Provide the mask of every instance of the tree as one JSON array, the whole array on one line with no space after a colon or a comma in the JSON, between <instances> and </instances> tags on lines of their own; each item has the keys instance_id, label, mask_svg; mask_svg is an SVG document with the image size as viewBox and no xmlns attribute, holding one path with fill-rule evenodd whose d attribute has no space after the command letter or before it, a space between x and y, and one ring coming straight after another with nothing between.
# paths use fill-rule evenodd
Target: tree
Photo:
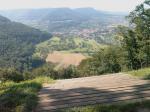
<instances>
[{"instance_id":1,"label":"tree","mask_svg":"<svg viewBox=\"0 0 150 112\"><path fill-rule=\"evenodd\" d=\"M137 56L138 54L139 49L138 51L139 46L138 45L136 33L131 29L129 28L120 26L118 29L120 30L118 31L120 36L122 36L121 45L126 52L127 52L127 55L125 55L127 61L127 65L129 69L136 69L140 68L140 62Z\"/></svg>"},{"instance_id":2,"label":"tree","mask_svg":"<svg viewBox=\"0 0 150 112\"><path fill-rule=\"evenodd\" d=\"M134 29L136 33L137 37L137 41L139 46L138 51L139 52L138 57L141 63L141 67L148 66L150 66L150 0L145 0L145 2L136 7L136 8L133 12L132 11L128 17L129 19L131 24L135 25L135 29Z\"/></svg>"},{"instance_id":3,"label":"tree","mask_svg":"<svg viewBox=\"0 0 150 112\"><path fill-rule=\"evenodd\" d=\"M98 50L100 51L96 53L93 55L94 56L90 58L82 61L78 67L79 69L80 74L84 76L94 75L108 73L114 73L119 72L123 69L125 65L124 52L119 46L112 46L108 47L104 49Z\"/></svg>"},{"instance_id":4,"label":"tree","mask_svg":"<svg viewBox=\"0 0 150 112\"><path fill-rule=\"evenodd\" d=\"M8 68L6 69L0 69L0 81L6 81L10 80L11 81L18 82L23 80L23 75L19 72L13 68Z\"/></svg>"},{"instance_id":5,"label":"tree","mask_svg":"<svg viewBox=\"0 0 150 112\"><path fill-rule=\"evenodd\" d=\"M122 38L121 43L122 47L124 48L127 53L127 55L128 67L131 69L137 69L150 66L150 0L146 0L144 3L137 6L135 10L131 12L128 18L132 27L131 28L123 27L119 27L119 34Z\"/></svg>"}]
</instances>

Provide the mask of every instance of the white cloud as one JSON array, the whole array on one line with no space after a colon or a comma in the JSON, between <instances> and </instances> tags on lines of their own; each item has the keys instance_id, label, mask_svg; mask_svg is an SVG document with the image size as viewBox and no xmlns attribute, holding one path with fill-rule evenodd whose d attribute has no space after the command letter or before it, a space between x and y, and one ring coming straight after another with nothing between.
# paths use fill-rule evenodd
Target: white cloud
<instances>
[{"instance_id":1,"label":"white cloud","mask_svg":"<svg viewBox=\"0 0 150 112\"><path fill-rule=\"evenodd\" d=\"M73 8L80 7L93 7L97 9L103 10L116 11L130 11L134 9L136 5L143 2L145 0L0 0L0 9L10 9L27 8L39 8L56 7L69 7Z\"/></svg>"}]
</instances>

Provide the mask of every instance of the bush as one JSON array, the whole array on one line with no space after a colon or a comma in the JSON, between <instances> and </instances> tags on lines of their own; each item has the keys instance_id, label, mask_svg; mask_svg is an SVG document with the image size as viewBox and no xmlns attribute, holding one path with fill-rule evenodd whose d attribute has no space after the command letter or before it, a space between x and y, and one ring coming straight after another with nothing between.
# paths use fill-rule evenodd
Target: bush
<instances>
[{"instance_id":1,"label":"bush","mask_svg":"<svg viewBox=\"0 0 150 112\"><path fill-rule=\"evenodd\" d=\"M96 75L100 74L109 73L116 73L122 71L125 67L125 60L124 58L125 52L122 50L123 49L117 46L110 46L112 47L108 47L104 49L102 49L98 52L96 53L90 58L82 61L78 67L80 72L80 74L82 74L84 76Z\"/></svg>"},{"instance_id":2,"label":"bush","mask_svg":"<svg viewBox=\"0 0 150 112\"><path fill-rule=\"evenodd\" d=\"M54 81L51 78L47 77L39 77L32 80L29 80L18 83L12 82L6 82L1 84L0 87L0 112L32 112L33 109L35 109L38 100L37 93L41 88L43 83L51 83Z\"/></svg>"},{"instance_id":3,"label":"bush","mask_svg":"<svg viewBox=\"0 0 150 112\"><path fill-rule=\"evenodd\" d=\"M34 78L40 76L47 76L55 79L56 78L55 75L56 74L54 68L54 64L48 63L42 66L32 70L30 74L30 77L30 78ZM29 75L29 73L26 73L26 77L28 77Z\"/></svg>"},{"instance_id":4,"label":"bush","mask_svg":"<svg viewBox=\"0 0 150 112\"><path fill-rule=\"evenodd\" d=\"M139 77L143 79L150 79L150 66L149 68L145 68L137 70L134 70L126 72L128 74L130 74L134 76Z\"/></svg>"},{"instance_id":5,"label":"bush","mask_svg":"<svg viewBox=\"0 0 150 112\"><path fill-rule=\"evenodd\" d=\"M60 70L55 70L55 65L50 63L48 63L40 67L35 69L31 72L25 72L24 74L24 78L27 79L32 79L39 76L46 76L50 77L54 79L62 79L75 78L80 76L78 72L77 67L76 67L72 65L68 66L70 67L59 69Z\"/></svg>"},{"instance_id":6,"label":"bush","mask_svg":"<svg viewBox=\"0 0 150 112\"><path fill-rule=\"evenodd\" d=\"M69 66L69 67L62 69L58 71L58 78L68 79L71 78L75 78L80 77L80 75L77 69L78 68L72 65Z\"/></svg>"},{"instance_id":7,"label":"bush","mask_svg":"<svg viewBox=\"0 0 150 112\"><path fill-rule=\"evenodd\" d=\"M10 80L11 81L18 82L23 80L23 75L19 72L12 68L6 69L2 69L1 67L0 72L0 80L2 81L6 81Z\"/></svg>"}]
</instances>

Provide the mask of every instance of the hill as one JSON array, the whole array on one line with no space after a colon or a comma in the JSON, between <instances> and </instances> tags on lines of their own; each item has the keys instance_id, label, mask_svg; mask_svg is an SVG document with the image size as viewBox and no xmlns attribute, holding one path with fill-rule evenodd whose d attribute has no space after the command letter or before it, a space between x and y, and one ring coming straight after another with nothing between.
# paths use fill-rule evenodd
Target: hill
<instances>
[{"instance_id":1,"label":"hill","mask_svg":"<svg viewBox=\"0 0 150 112\"><path fill-rule=\"evenodd\" d=\"M32 62L33 61L32 56L33 52L34 54L35 45L48 39L51 37L51 34L44 32L41 31L37 29L29 27L23 24L11 21L8 19L2 16L0 16L0 67L13 67L19 69L19 70L30 69L34 66Z\"/></svg>"},{"instance_id":2,"label":"hill","mask_svg":"<svg viewBox=\"0 0 150 112\"><path fill-rule=\"evenodd\" d=\"M76 36L83 38L90 38L94 39L100 43L104 43L109 44L114 42L112 38L113 33L115 32L114 28L118 25L126 25L127 23L124 18L126 15L118 13L107 12L103 11L99 11L92 8L80 8L76 9L64 8L49 8L45 9L30 9L18 10L14 10L0 11L0 14L9 18L12 20L23 23L42 30L50 32L55 36L65 37Z\"/></svg>"}]
</instances>

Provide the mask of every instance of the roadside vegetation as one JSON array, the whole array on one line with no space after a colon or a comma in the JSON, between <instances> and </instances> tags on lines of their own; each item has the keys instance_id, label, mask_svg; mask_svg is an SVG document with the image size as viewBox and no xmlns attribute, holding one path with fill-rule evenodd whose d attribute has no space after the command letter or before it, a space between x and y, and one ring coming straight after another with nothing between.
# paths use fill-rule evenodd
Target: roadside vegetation
<instances>
[{"instance_id":1,"label":"roadside vegetation","mask_svg":"<svg viewBox=\"0 0 150 112\"><path fill-rule=\"evenodd\" d=\"M143 69L135 70L127 72L127 73L132 75L133 76L139 77L143 79L150 79L150 68L145 68Z\"/></svg>"},{"instance_id":2,"label":"roadside vegetation","mask_svg":"<svg viewBox=\"0 0 150 112\"><path fill-rule=\"evenodd\" d=\"M115 105L96 105L90 106L78 107L70 108L72 109L59 110L59 112L142 112L146 111L144 112L149 112L150 108L150 101L140 101L142 102L130 103L126 103Z\"/></svg>"},{"instance_id":3,"label":"roadside vegetation","mask_svg":"<svg viewBox=\"0 0 150 112\"><path fill-rule=\"evenodd\" d=\"M0 84L0 111L3 112L31 112L36 107L38 99L37 95L39 90L41 89L43 83L52 83L54 82L51 78L47 77L37 77L37 78L30 80L22 81L17 83L17 82L10 81L2 82Z\"/></svg>"}]
</instances>

